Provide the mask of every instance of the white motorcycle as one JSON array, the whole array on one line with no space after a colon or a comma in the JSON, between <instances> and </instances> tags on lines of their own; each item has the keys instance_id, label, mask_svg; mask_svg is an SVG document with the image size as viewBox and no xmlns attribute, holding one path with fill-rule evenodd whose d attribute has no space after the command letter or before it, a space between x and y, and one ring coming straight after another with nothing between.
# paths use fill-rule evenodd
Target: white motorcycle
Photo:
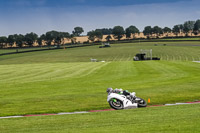
<instances>
[{"instance_id":1,"label":"white motorcycle","mask_svg":"<svg viewBox=\"0 0 200 133\"><path fill-rule=\"evenodd\" d=\"M122 95L115 93L110 93L107 98L108 103L109 103L112 108L117 110L124 109L128 109L140 107L146 107L147 105L146 101L143 99L138 97L137 98L135 94L137 93L133 92L132 91L131 95L125 96L126 95Z\"/></svg>"}]
</instances>

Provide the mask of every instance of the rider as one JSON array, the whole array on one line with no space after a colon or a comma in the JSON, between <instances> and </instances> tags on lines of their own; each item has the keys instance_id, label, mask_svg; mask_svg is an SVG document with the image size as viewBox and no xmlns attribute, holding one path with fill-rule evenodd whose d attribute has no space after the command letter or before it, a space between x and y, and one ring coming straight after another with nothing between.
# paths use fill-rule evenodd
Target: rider
<instances>
[{"instance_id":1,"label":"rider","mask_svg":"<svg viewBox=\"0 0 200 133\"><path fill-rule=\"evenodd\" d=\"M107 88L107 91L108 95L111 93L124 94L122 95L134 97L131 93L128 92L128 90L124 90L120 88L121 89L117 89L117 88L113 90L112 88Z\"/></svg>"}]
</instances>

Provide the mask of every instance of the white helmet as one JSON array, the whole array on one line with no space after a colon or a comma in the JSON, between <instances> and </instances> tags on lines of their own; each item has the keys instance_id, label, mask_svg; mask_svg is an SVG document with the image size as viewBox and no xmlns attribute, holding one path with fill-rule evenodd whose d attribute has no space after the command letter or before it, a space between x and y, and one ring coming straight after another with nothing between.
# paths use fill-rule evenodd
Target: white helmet
<instances>
[{"instance_id":1,"label":"white helmet","mask_svg":"<svg viewBox=\"0 0 200 133\"><path fill-rule=\"evenodd\" d=\"M114 90L112 88L107 88L107 93L110 93Z\"/></svg>"}]
</instances>

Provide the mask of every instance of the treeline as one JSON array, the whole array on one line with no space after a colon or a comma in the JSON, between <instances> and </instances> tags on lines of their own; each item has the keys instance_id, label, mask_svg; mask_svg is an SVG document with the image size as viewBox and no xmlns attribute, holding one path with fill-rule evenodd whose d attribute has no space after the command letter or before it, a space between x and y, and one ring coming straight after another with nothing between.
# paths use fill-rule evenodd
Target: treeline
<instances>
[{"instance_id":1,"label":"treeline","mask_svg":"<svg viewBox=\"0 0 200 133\"><path fill-rule=\"evenodd\" d=\"M7 47L12 47L14 44L17 47L29 46L30 47L34 45L36 43L40 46L45 45L49 45L49 46L53 44L56 45L64 44L64 40L66 39L71 40L71 43L76 43L76 38L74 37L80 36L84 31L82 27L75 27L71 35L69 32L65 32L51 31L45 33L40 36L39 36L35 33L32 32L25 35L19 34L9 35L8 37L4 36L0 36L0 48ZM182 24L176 25L171 29L172 28L166 27L162 28L158 26L150 27L152 26L146 26L142 32L148 38L155 36L158 38L165 33L167 37L169 33L174 33L177 37L179 33L184 33L186 37L187 35L188 37L189 33L197 35L200 33L200 20L195 20L197 21L187 21ZM119 40L124 36L128 39L130 39L132 35L134 39L136 35L140 33L139 29L135 26L132 25L125 29L121 26L116 26L113 28L106 28L93 30L88 32L87 34L88 38L88 42L90 41L94 42L95 40L100 41L102 40L103 36L103 35L107 35L106 40L109 41L112 39L111 33L112 34L114 38Z\"/></svg>"},{"instance_id":2,"label":"treeline","mask_svg":"<svg viewBox=\"0 0 200 133\"><path fill-rule=\"evenodd\" d=\"M52 43L55 45L59 45L63 43L64 43L64 39L71 39L72 44L75 40L74 37L76 36L80 36L80 34L84 32L83 28L81 27L75 27L73 33L74 34L71 34L67 32L50 31L45 33L40 36L39 37L36 33L30 32L32 33L28 33L25 35L19 34L9 35L8 37L4 36L1 36L0 39L0 48L7 47L5 46L12 47L14 45L16 45L16 47L20 47L27 46L29 47L34 46L35 42L36 43L40 46L43 46L44 44L49 46L53 44Z\"/></svg>"},{"instance_id":3,"label":"treeline","mask_svg":"<svg viewBox=\"0 0 200 133\"><path fill-rule=\"evenodd\" d=\"M160 28L162 27L156 26L152 27L150 26L146 26L142 32L148 39L154 36L156 36L156 38L158 38L163 35L165 34L167 36L171 33L172 33L177 36L181 33L184 33L186 37L189 36L189 33L196 35L198 35L200 32L200 20L196 20L198 21L187 21L182 24L175 25L172 29L168 27ZM139 29L135 26L132 25L125 29L121 26L116 26L112 29L98 29L90 31L86 34L90 37L88 38L90 41L94 41L96 38L98 41L102 39L103 35L107 35L102 31L104 31L106 30L110 32L111 30L111 34L115 37L114 38L120 40L125 35L127 39L130 39L132 34L134 39L136 35L140 33ZM108 33L108 35L106 38L107 42L108 41L113 38Z\"/></svg>"}]
</instances>

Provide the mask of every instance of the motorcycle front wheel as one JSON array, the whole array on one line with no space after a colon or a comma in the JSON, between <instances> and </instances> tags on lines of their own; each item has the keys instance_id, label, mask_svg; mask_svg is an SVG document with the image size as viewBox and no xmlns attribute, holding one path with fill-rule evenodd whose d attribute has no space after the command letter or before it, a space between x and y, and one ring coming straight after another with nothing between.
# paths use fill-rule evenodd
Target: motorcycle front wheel
<instances>
[{"instance_id":1,"label":"motorcycle front wheel","mask_svg":"<svg viewBox=\"0 0 200 133\"><path fill-rule=\"evenodd\" d=\"M136 100L137 104L138 102L138 107L146 107L147 105L146 101L144 99L137 97Z\"/></svg>"},{"instance_id":2,"label":"motorcycle front wheel","mask_svg":"<svg viewBox=\"0 0 200 133\"><path fill-rule=\"evenodd\" d=\"M118 110L123 109L123 105L122 101L121 101L117 99L113 98L114 99L109 100L109 105L110 103L111 108Z\"/></svg>"}]
</instances>

